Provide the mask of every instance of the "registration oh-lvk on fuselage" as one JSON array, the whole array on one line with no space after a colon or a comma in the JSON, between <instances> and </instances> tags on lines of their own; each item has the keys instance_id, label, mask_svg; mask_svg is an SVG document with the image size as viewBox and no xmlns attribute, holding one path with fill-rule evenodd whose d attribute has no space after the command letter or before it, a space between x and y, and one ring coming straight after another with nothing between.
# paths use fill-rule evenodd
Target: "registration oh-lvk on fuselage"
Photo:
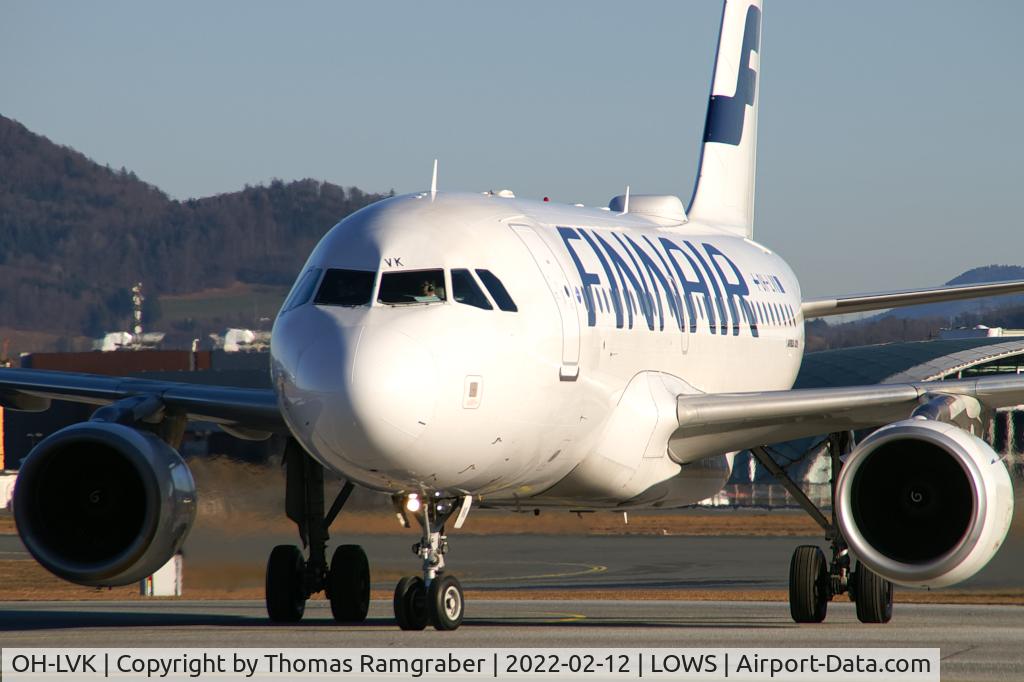
<instances>
[{"instance_id":1,"label":"registration oh-lvk on fuselage","mask_svg":"<svg viewBox=\"0 0 1024 682\"><path fill-rule=\"evenodd\" d=\"M1009 527L1013 498L1006 467L982 439L990 410L1024 402L1024 380L1019 376L897 385L791 390L804 351L803 321L813 317L1024 290L1021 281L803 301L796 276L779 256L752 239L761 20L760 0L729 0L724 9L696 189L687 210L676 196L618 196L603 210L518 199L506 191L477 194L437 192L435 174L430 191L384 200L350 216L329 231L310 256L275 323L271 345L273 390L237 389L23 370L0 370L0 403L15 409L44 409L52 398L104 404L89 421L68 427L37 444L21 469L14 507L20 538L42 565L65 579L88 585L124 585L151 573L181 547L195 514L195 487L177 451L185 419L201 417L244 439L286 434L287 514L296 521L304 546L275 546L267 565L267 612L275 621L297 621L309 595L326 590L336 620L360 623L369 607L370 570L361 547L341 544L327 561L328 529L356 484L388 493L403 524L419 524L421 571L398 582L392 606L402 629L455 629L463 621L463 590L446 565L448 524L460 527L474 504L513 509L678 507L718 493L730 474L733 452L748 448L786 483L830 539L831 557L816 546L797 547L790 569L790 612L796 622L821 622L831 598L847 592L863 622L886 622L892 615L892 582L941 588L972 576L994 556ZM827 433L833 457L835 523L813 505L761 445ZM328 510L321 493L325 468L348 480ZM851 430L881 426L861 443L854 443Z\"/></svg>"}]
</instances>

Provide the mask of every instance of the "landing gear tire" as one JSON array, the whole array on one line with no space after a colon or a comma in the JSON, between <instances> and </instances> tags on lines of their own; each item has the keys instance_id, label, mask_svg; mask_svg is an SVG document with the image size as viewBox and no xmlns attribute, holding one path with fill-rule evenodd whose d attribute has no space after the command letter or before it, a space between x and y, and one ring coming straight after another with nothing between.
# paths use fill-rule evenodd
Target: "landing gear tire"
<instances>
[{"instance_id":1,"label":"landing gear tire","mask_svg":"<svg viewBox=\"0 0 1024 682\"><path fill-rule=\"evenodd\" d=\"M798 623L820 623L825 619L830 595L830 580L828 566L824 553L819 547L812 545L804 545L796 548L791 560L789 579L789 600L792 619Z\"/></svg>"},{"instance_id":2,"label":"landing gear tire","mask_svg":"<svg viewBox=\"0 0 1024 682\"><path fill-rule=\"evenodd\" d=\"M418 576L410 576L401 579L395 589L393 603L395 618L401 630L423 630L428 623L427 594L423 579Z\"/></svg>"},{"instance_id":3,"label":"landing gear tire","mask_svg":"<svg viewBox=\"0 0 1024 682\"><path fill-rule=\"evenodd\" d=\"M279 545L272 550L267 565L265 587L266 606L269 618L273 621L286 623L297 622L303 617L307 597L304 586L305 561L300 549L293 545Z\"/></svg>"},{"instance_id":4,"label":"landing gear tire","mask_svg":"<svg viewBox=\"0 0 1024 682\"><path fill-rule=\"evenodd\" d=\"M890 621L892 616L893 594L893 584L875 573L862 563L858 562L854 575L854 585L853 594L858 619L863 623L886 623Z\"/></svg>"},{"instance_id":5,"label":"landing gear tire","mask_svg":"<svg viewBox=\"0 0 1024 682\"><path fill-rule=\"evenodd\" d=\"M457 629L462 622L464 611L464 594L460 583L453 575L442 575L433 580L428 590L427 607L431 624L439 631L449 631Z\"/></svg>"},{"instance_id":6,"label":"landing gear tire","mask_svg":"<svg viewBox=\"0 0 1024 682\"><path fill-rule=\"evenodd\" d=\"M368 612L370 597L370 573L368 561L365 553L359 545L340 545L334 552L327 579L327 592L330 602L332 614L336 622L359 623L365 621Z\"/></svg>"}]
</instances>

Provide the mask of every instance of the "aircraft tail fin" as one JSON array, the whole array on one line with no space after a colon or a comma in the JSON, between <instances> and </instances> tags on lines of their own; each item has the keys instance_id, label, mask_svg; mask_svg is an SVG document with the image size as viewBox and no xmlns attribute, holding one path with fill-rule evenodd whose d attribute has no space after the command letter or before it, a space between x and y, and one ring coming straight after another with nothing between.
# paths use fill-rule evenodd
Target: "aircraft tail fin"
<instances>
[{"instance_id":1,"label":"aircraft tail fin","mask_svg":"<svg viewBox=\"0 0 1024 682\"><path fill-rule=\"evenodd\" d=\"M747 237L752 236L762 15L761 0L726 0L723 15L697 179L688 212L689 219L723 226Z\"/></svg>"}]
</instances>

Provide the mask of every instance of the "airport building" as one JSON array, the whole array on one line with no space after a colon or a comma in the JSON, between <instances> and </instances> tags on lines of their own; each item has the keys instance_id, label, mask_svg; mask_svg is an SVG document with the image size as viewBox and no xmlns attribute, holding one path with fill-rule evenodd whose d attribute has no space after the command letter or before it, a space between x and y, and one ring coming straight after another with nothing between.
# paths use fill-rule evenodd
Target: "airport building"
<instances>
[{"instance_id":1,"label":"airport building","mask_svg":"<svg viewBox=\"0 0 1024 682\"><path fill-rule=\"evenodd\" d=\"M820 351L806 354L794 388L818 388L955 379L996 374L1014 374L1024 372L1024 337L999 328L999 332L990 335L975 331L937 340L895 343ZM824 439L818 438L776 444L771 448L777 460L796 480L801 480L810 497L823 506L828 506L830 465L828 456L804 457ZM756 505L775 506L787 496L770 473L764 470L748 452L737 454L732 477L721 500L731 503L737 500ZM1011 471L1016 478L1024 478L1024 409L1009 409L996 412L989 437L996 451L1007 456ZM751 494L760 497L761 501L748 499ZM753 490L750 483L758 484Z\"/></svg>"},{"instance_id":2,"label":"airport building","mask_svg":"<svg viewBox=\"0 0 1024 682\"><path fill-rule=\"evenodd\" d=\"M112 352L52 353L24 354L21 359L21 366L27 368L143 378L147 379L256 388L270 388L269 357L266 352L190 351L156 350L120 350ZM89 419L96 407L54 400L49 410L37 413L2 410L0 450L5 455L3 468L15 470L34 445L46 436L69 424ZM211 423L189 422L181 453L186 456L220 454L247 461L259 462L283 451L283 439L274 436L265 441L242 441L227 434Z\"/></svg>"}]
</instances>

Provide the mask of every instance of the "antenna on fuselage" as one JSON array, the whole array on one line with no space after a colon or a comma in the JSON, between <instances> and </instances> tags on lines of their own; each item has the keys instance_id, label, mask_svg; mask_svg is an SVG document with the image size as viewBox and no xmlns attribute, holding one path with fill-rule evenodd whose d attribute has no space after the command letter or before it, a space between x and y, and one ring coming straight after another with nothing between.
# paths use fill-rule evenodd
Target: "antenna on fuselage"
<instances>
[{"instance_id":1,"label":"antenna on fuselage","mask_svg":"<svg viewBox=\"0 0 1024 682\"><path fill-rule=\"evenodd\" d=\"M626 215L629 211L630 188L627 184L624 196L623 207L623 211L618 215Z\"/></svg>"},{"instance_id":2,"label":"antenna on fuselage","mask_svg":"<svg viewBox=\"0 0 1024 682\"><path fill-rule=\"evenodd\" d=\"M432 174L431 187L430 191L432 200L436 196L437 190L437 181L438 165L438 161L436 158L433 163L433 170Z\"/></svg>"}]
</instances>

